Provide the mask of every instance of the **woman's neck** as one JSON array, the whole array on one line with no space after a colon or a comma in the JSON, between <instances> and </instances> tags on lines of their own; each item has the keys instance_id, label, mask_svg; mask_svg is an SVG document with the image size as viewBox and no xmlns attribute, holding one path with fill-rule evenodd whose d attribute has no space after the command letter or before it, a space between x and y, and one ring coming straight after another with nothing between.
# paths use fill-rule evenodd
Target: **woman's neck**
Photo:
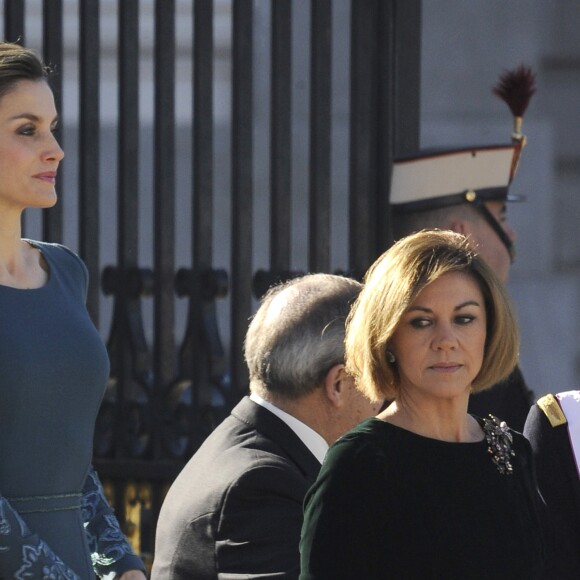
<instances>
[{"instance_id":1,"label":"woman's neck","mask_svg":"<svg viewBox=\"0 0 580 580\"><path fill-rule=\"evenodd\" d=\"M14 235L8 235L6 231L0 230L0 285L21 289L29 289L40 288L46 284L48 277L48 270L40 251Z\"/></svg>"},{"instance_id":2,"label":"woman's neck","mask_svg":"<svg viewBox=\"0 0 580 580\"><path fill-rule=\"evenodd\" d=\"M484 436L483 432L477 421L467 413L467 402L459 399L447 400L436 400L429 403L415 401L403 398L395 400L378 417L383 420L397 426L426 437L451 442L473 442L482 440Z\"/></svg>"}]
</instances>

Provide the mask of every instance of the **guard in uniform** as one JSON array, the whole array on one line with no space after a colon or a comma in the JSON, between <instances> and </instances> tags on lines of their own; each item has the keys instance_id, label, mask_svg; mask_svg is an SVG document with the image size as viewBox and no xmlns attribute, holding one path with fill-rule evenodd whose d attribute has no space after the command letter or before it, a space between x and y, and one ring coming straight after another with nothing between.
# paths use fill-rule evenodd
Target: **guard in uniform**
<instances>
[{"instance_id":1,"label":"guard in uniform","mask_svg":"<svg viewBox=\"0 0 580 580\"><path fill-rule=\"evenodd\" d=\"M483 258L502 281L506 282L515 254L514 248L515 234L505 217L507 202L523 200L522 196L514 195L510 190L526 140L521 131L523 115L535 90L535 76L529 68L522 65L516 69L503 74L493 92L507 103L515 120L511 142L497 145L475 146L452 149L421 151L414 155L394 160L392 169L390 199L394 238L398 239L422 229L449 229L466 235ZM517 367L506 381L470 398L469 412L482 417L492 414L505 421L512 429L521 432L534 396L527 387L521 372Z\"/></svg>"},{"instance_id":2,"label":"guard in uniform","mask_svg":"<svg viewBox=\"0 0 580 580\"><path fill-rule=\"evenodd\" d=\"M531 408L525 424L524 435L530 440L535 458L539 488L546 505L545 519L546 565L543 577L546 580L578 580L580 576L580 390L557 393L557 395L549 394L541 398Z\"/></svg>"}]
</instances>

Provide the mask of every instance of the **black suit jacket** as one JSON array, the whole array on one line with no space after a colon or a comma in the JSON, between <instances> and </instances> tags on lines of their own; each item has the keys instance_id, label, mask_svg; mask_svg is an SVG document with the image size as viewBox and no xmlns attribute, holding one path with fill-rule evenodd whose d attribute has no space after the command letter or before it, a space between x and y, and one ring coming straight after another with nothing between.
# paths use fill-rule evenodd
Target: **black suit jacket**
<instances>
[{"instance_id":1,"label":"black suit jacket","mask_svg":"<svg viewBox=\"0 0 580 580\"><path fill-rule=\"evenodd\" d=\"M171 487L163 504L158 522L152 580L207 579L231 580L245 578L299 578L299 541L303 516L302 505L305 494L316 478L320 468L319 462L290 428L274 414L245 397L212 433L190 460Z\"/></svg>"},{"instance_id":2,"label":"black suit jacket","mask_svg":"<svg viewBox=\"0 0 580 580\"><path fill-rule=\"evenodd\" d=\"M534 453L539 487L547 507L544 518L547 552L546 567L543 577L547 580L571 580L580 578L580 481L569 439L567 425L552 427L547 417L537 405L532 405L524 429L524 434L530 441Z\"/></svg>"}]
</instances>

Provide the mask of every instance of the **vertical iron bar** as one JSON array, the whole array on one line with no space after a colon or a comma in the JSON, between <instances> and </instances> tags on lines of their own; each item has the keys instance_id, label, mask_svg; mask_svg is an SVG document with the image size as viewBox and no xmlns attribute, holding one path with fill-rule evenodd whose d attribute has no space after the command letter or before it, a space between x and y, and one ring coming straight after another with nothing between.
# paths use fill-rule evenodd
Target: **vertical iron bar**
<instances>
[{"instance_id":1,"label":"vertical iron bar","mask_svg":"<svg viewBox=\"0 0 580 580\"><path fill-rule=\"evenodd\" d=\"M213 223L213 137L214 133L213 120L213 0L195 0L194 13L194 54L193 87L194 91L193 106L193 192L192 251L194 270L200 270L211 267L213 245L212 241Z\"/></svg>"},{"instance_id":2,"label":"vertical iron bar","mask_svg":"<svg viewBox=\"0 0 580 580\"><path fill-rule=\"evenodd\" d=\"M25 6L23 0L5 0L4 7L4 39L8 42L18 43L24 46L25 40L25 36L24 32L25 24ZM22 235L26 235L26 224L25 220L26 216L23 216L22 223Z\"/></svg>"},{"instance_id":3,"label":"vertical iron bar","mask_svg":"<svg viewBox=\"0 0 580 580\"><path fill-rule=\"evenodd\" d=\"M252 168L253 156L253 105L252 100L253 78L253 0L236 0L233 4L232 108L232 266L231 323L232 327L231 356L232 380L235 387L241 392L245 390L247 373L243 362L242 347L249 317L251 313L251 283L253 266L252 262L253 172Z\"/></svg>"},{"instance_id":4,"label":"vertical iron bar","mask_svg":"<svg viewBox=\"0 0 580 580\"><path fill-rule=\"evenodd\" d=\"M99 97L100 67L99 2L84 1L80 3L79 54L79 190L79 252L88 267L90 282L87 299L87 305L94 323L98 325L99 317L99 277L100 273L99 230L99 201L100 189L99 176L100 154L100 130ZM47 0L47 4L52 4L51 0Z\"/></svg>"},{"instance_id":5,"label":"vertical iron bar","mask_svg":"<svg viewBox=\"0 0 580 580\"><path fill-rule=\"evenodd\" d=\"M157 387L167 386L175 376L176 356L174 334L174 273L175 245L174 241L175 193L175 116L174 112L175 76L175 0L155 0L155 123L154 127L155 159L154 177L155 197L154 207L155 211L154 225L155 233L155 272L156 278L154 328L155 332L154 363Z\"/></svg>"},{"instance_id":6,"label":"vertical iron bar","mask_svg":"<svg viewBox=\"0 0 580 580\"><path fill-rule=\"evenodd\" d=\"M386 2L379 2L377 17L376 39L377 47L376 73L377 117L375 122L376 132L376 161L375 210L371 217L374 221L376 230L376 242L375 255L371 259L376 257L392 243L392 237L390 233L390 207L389 203L390 171L394 154L394 141L393 130L395 118L396 97L395 92L396 82L400 72L394 48L395 40L395 26L398 12L396 6L398 0ZM401 123L404 124L405 120L401 118Z\"/></svg>"},{"instance_id":7,"label":"vertical iron bar","mask_svg":"<svg viewBox=\"0 0 580 580\"><path fill-rule=\"evenodd\" d=\"M393 27L395 44L393 58L395 64L396 78L394 89L395 111L395 121L393 129L395 154L399 156L419 149L420 123L420 90L421 68L421 34L422 4L421 0L396 0L396 21Z\"/></svg>"},{"instance_id":8,"label":"vertical iron bar","mask_svg":"<svg viewBox=\"0 0 580 580\"><path fill-rule=\"evenodd\" d=\"M25 33L24 29L25 13L25 4L24 0L5 0L4 5L4 37L5 41L18 43L25 46Z\"/></svg>"},{"instance_id":9,"label":"vertical iron bar","mask_svg":"<svg viewBox=\"0 0 580 580\"><path fill-rule=\"evenodd\" d=\"M377 137L378 165L377 201L378 205L376 214L379 218L377 225L378 238L381 250L389 246L393 239L391 232L391 215L389 202L390 178L392 162L395 157L415 151L419 148L420 121L421 9L421 0L395 0L380 4L378 39L379 43L378 62L379 70L386 73L377 75L379 84L379 104L377 125L380 129Z\"/></svg>"},{"instance_id":10,"label":"vertical iron bar","mask_svg":"<svg viewBox=\"0 0 580 580\"><path fill-rule=\"evenodd\" d=\"M331 41L332 9L331 0L312 0L311 11L311 69L310 73L311 83L310 108L310 189L309 228L310 232L309 245L309 271L328 271L330 267L330 224L331 202L330 179L331 139L331 60Z\"/></svg>"},{"instance_id":11,"label":"vertical iron bar","mask_svg":"<svg viewBox=\"0 0 580 580\"><path fill-rule=\"evenodd\" d=\"M379 0L351 0L351 89L350 140L350 175L349 256L350 268L357 277L364 273L377 254L377 238L376 225L377 133L376 129L377 111L377 24Z\"/></svg>"},{"instance_id":12,"label":"vertical iron bar","mask_svg":"<svg viewBox=\"0 0 580 580\"><path fill-rule=\"evenodd\" d=\"M119 67L119 118L118 147L119 169L117 180L118 233L117 237L118 263L117 267L106 267L103 273L103 290L115 297L113 319L108 345L111 362L111 377L106 397L111 398L115 408L115 456L119 458L143 458L150 452L152 443L151 398L154 379L141 316L141 298L152 291L152 272L137 268L138 252L138 142L139 138L138 125L139 114L138 101L138 0L119 0L118 6Z\"/></svg>"},{"instance_id":13,"label":"vertical iron bar","mask_svg":"<svg viewBox=\"0 0 580 580\"><path fill-rule=\"evenodd\" d=\"M214 151L213 67L214 51L213 28L213 0L196 0L194 8L193 117L193 164L192 168L193 180L192 244L193 272L188 315L189 326L185 342L188 347L186 356L191 361L189 378L193 385L191 414L192 420L189 436L192 450L201 444L207 433L207 410L211 408L212 394L212 357L215 345L211 344L210 335L207 331L207 322L210 317L215 322L215 296L208 297L203 286L204 275L211 271L213 260L213 204L214 188L213 173ZM181 373L185 371L182 364Z\"/></svg>"},{"instance_id":14,"label":"vertical iron bar","mask_svg":"<svg viewBox=\"0 0 580 580\"><path fill-rule=\"evenodd\" d=\"M119 16L119 36L118 78L119 88L118 173L117 209L118 213L118 234L117 241L118 267L124 269L137 266L138 232L139 155L139 0L118 0Z\"/></svg>"},{"instance_id":15,"label":"vertical iron bar","mask_svg":"<svg viewBox=\"0 0 580 580\"><path fill-rule=\"evenodd\" d=\"M272 8L271 23L271 143L270 166L271 205L270 212L270 268L274 273L290 270L291 182L291 103L292 85L291 62L291 34L292 0L278 0L271 3Z\"/></svg>"},{"instance_id":16,"label":"vertical iron bar","mask_svg":"<svg viewBox=\"0 0 580 580\"><path fill-rule=\"evenodd\" d=\"M58 141L63 147L63 138L64 114L62 107L63 61L63 23L62 0L43 0L43 57L53 70L50 84L54 95L56 108L59 113L59 122L55 134ZM42 212L43 224L43 239L52 242L63 242L63 211L64 205L62 201L63 192L58 181L57 190L60 202L50 209ZM98 284L96 284L96 292L98 292ZM93 314L94 307L89 310Z\"/></svg>"}]
</instances>

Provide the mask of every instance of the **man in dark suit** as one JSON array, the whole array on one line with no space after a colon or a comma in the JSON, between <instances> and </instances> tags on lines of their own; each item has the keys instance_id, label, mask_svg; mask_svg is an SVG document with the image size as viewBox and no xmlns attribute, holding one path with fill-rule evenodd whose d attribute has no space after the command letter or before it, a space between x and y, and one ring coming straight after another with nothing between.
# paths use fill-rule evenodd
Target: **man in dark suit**
<instances>
[{"instance_id":1,"label":"man in dark suit","mask_svg":"<svg viewBox=\"0 0 580 580\"><path fill-rule=\"evenodd\" d=\"M534 90L534 74L524 66L504 74L494 92L507 102L514 116L514 130L511 143L423 151L395 160L392 170L390 198L394 238L398 239L417 231L436 228L452 230L467 236L474 247L501 280L506 283L514 256L515 233L506 219L506 203L524 199L512 193L510 189L526 139L520 132L523 113ZM522 432L533 397L517 367L506 381L470 398L469 412L484 417L491 413L517 431Z\"/></svg>"},{"instance_id":2,"label":"man in dark suit","mask_svg":"<svg viewBox=\"0 0 580 580\"><path fill-rule=\"evenodd\" d=\"M299 543L302 520L302 504L306 491L315 480L327 449L338 437L364 419L378 412L378 408L359 393L344 369L344 345L345 322L351 304L360 292L360 284L348 278L327 274L311 274L273 288L266 294L248 329L245 342L245 357L249 372L251 394L240 402L225 421L217 427L191 459L171 487L163 504L158 522L152 580L268 578L299 578Z\"/></svg>"},{"instance_id":3,"label":"man in dark suit","mask_svg":"<svg viewBox=\"0 0 580 580\"><path fill-rule=\"evenodd\" d=\"M577 580L580 576L580 391L568 391L555 395L549 394L541 398L531 408L525 424L524 435L530 440L535 458L539 488L546 504L545 521L545 536L547 549L545 570L542 576L545 580Z\"/></svg>"}]
</instances>

